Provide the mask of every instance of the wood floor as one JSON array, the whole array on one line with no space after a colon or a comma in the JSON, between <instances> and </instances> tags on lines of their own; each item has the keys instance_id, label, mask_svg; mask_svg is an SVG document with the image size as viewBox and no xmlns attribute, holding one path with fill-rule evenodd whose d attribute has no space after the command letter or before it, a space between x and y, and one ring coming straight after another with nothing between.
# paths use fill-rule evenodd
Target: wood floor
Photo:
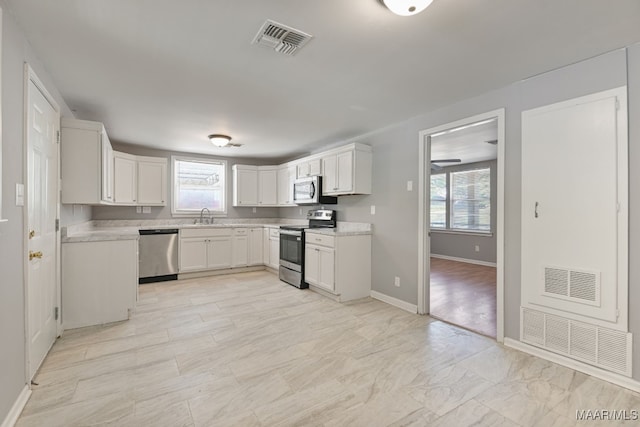
<instances>
[{"instance_id":1,"label":"wood floor","mask_svg":"<svg viewBox=\"0 0 640 427\"><path fill-rule=\"evenodd\" d=\"M493 340L428 317L412 314L375 300L367 299L341 305L308 290L300 290L279 281L276 276L265 271L233 275L145 285L141 287L139 308L129 321L69 331L57 341L35 379L34 391L17 425L25 426L275 426L566 426L585 425L576 421L576 409L640 409L640 395L572 370L499 345Z\"/></svg>"},{"instance_id":2,"label":"wood floor","mask_svg":"<svg viewBox=\"0 0 640 427\"><path fill-rule=\"evenodd\" d=\"M490 337L496 338L496 268L448 260L432 257L431 262L430 285L430 312L432 316Z\"/></svg>"}]
</instances>

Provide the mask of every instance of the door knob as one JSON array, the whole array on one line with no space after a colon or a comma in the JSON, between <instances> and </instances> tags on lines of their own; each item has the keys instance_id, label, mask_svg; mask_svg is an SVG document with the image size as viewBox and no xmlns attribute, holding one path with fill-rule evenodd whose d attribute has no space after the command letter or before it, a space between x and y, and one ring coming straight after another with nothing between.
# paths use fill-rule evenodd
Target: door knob
<instances>
[{"instance_id":1,"label":"door knob","mask_svg":"<svg viewBox=\"0 0 640 427\"><path fill-rule=\"evenodd\" d=\"M43 253L40 251L32 252L34 251L29 251L29 260L33 260L35 258L41 259L43 257Z\"/></svg>"}]
</instances>

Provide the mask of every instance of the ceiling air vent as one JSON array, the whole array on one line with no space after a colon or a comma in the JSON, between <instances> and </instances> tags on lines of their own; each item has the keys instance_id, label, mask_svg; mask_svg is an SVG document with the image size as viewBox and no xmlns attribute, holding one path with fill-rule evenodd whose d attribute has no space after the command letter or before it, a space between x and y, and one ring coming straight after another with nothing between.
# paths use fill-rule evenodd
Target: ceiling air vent
<instances>
[{"instance_id":1,"label":"ceiling air vent","mask_svg":"<svg viewBox=\"0 0 640 427\"><path fill-rule=\"evenodd\" d=\"M262 26L256 35L252 43L264 46L273 49L277 52L289 55L293 55L309 41L313 36L288 26L269 20L267 20Z\"/></svg>"}]
</instances>

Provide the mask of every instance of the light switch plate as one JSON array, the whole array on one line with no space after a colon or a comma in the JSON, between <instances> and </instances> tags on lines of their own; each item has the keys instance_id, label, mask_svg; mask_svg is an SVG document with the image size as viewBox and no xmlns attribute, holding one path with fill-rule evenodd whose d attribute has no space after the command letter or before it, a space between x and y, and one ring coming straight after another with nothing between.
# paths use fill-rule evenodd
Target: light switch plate
<instances>
[{"instance_id":1,"label":"light switch plate","mask_svg":"<svg viewBox=\"0 0 640 427\"><path fill-rule=\"evenodd\" d=\"M409 180L408 182L407 180L407 191L413 191L413 181Z\"/></svg>"},{"instance_id":2,"label":"light switch plate","mask_svg":"<svg viewBox=\"0 0 640 427\"><path fill-rule=\"evenodd\" d=\"M18 183L16 183L16 206L24 206L24 184Z\"/></svg>"},{"instance_id":3,"label":"light switch plate","mask_svg":"<svg viewBox=\"0 0 640 427\"><path fill-rule=\"evenodd\" d=\"M375 205L371 205L371 215L375 215L376 211Z\"/></svg>"}]
</instances>

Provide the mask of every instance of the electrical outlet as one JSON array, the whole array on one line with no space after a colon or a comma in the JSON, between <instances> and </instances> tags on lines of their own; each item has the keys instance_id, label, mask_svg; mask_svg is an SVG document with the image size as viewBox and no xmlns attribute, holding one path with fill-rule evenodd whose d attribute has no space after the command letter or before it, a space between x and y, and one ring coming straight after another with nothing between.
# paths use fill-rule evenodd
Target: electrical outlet
<instances>
[{"instance_id":1,"label":"electrical outlet","mask_svg":"<svg viewBox=\"0 0 640 427\"><path fill-rule=\"evenodd\" d=\"M303 210L301 207L299 210L299 215L303 215Z\"/></svg>"},{"instance_id":2,"label":"electrical outlet","mask_svg":"<svg viewBox=\"0 0 640 427\"><path fill-rule=\"evenodd\" d=\"M141 206L137 206L136 209L136 213L140 214L141 212L142 214L142 208Z\"/></svg>"},{"instance_id":3,"label":"electrical outlet","mask_svg":"<svg viewBox=\"0 0 640 427\"><path fill-rule=\"evenodd\" d=\"M371 215L375 215L376 211L375 205L371 205L370 212L371 210Z\"/></svg>"},{"instance_id":4,"label":"electrical outlet","mask_svg":"<svg viewBox=\"0 0 640 427\"><path fill-rule=\"evenodd\" d=\"M475 252L479 252L480 251L480 247L479 245L475 245Z\"/></svg>"},{"instance_id":5,"label":"electrical outlet","mask_svg":"<svg viewBox=\"0 0 640 427\"><path fill-rule=\"evenodd\" d=\"M149 206L146 206L142 207L142 213L145 214L150 214L151 212L151 207Z\"/></svg>"},{"instance_id":6,"label":"electrical outlet","mask_svg":"<svg viewBox=\"0 0 640 427\"><path fill-rule=\"evenodd\" d=\"M408 182L407 180L407 191L413 191L413 181L409 180Z\"/></svg>"},{"instance_id":7,"label":"electrical outlet","mask_svg":"<svg viewBox=\"0 0 640 427\"><path fill-rule=\"evenodd\" d=\"M253 213L256 213L257 211L256 207L253 207L252 210Z\"/></svg>"},{"instance_id":8,"label":"electrical outlet","mask_svg":"<svg viewBox=\"0 0 640 427\"><path fill-rule=\"evenodd\" d=\"M396 276L394 281L394 285L397 287L400 287L400 278L397 276Z\"/></svg>"}]
</instances>

